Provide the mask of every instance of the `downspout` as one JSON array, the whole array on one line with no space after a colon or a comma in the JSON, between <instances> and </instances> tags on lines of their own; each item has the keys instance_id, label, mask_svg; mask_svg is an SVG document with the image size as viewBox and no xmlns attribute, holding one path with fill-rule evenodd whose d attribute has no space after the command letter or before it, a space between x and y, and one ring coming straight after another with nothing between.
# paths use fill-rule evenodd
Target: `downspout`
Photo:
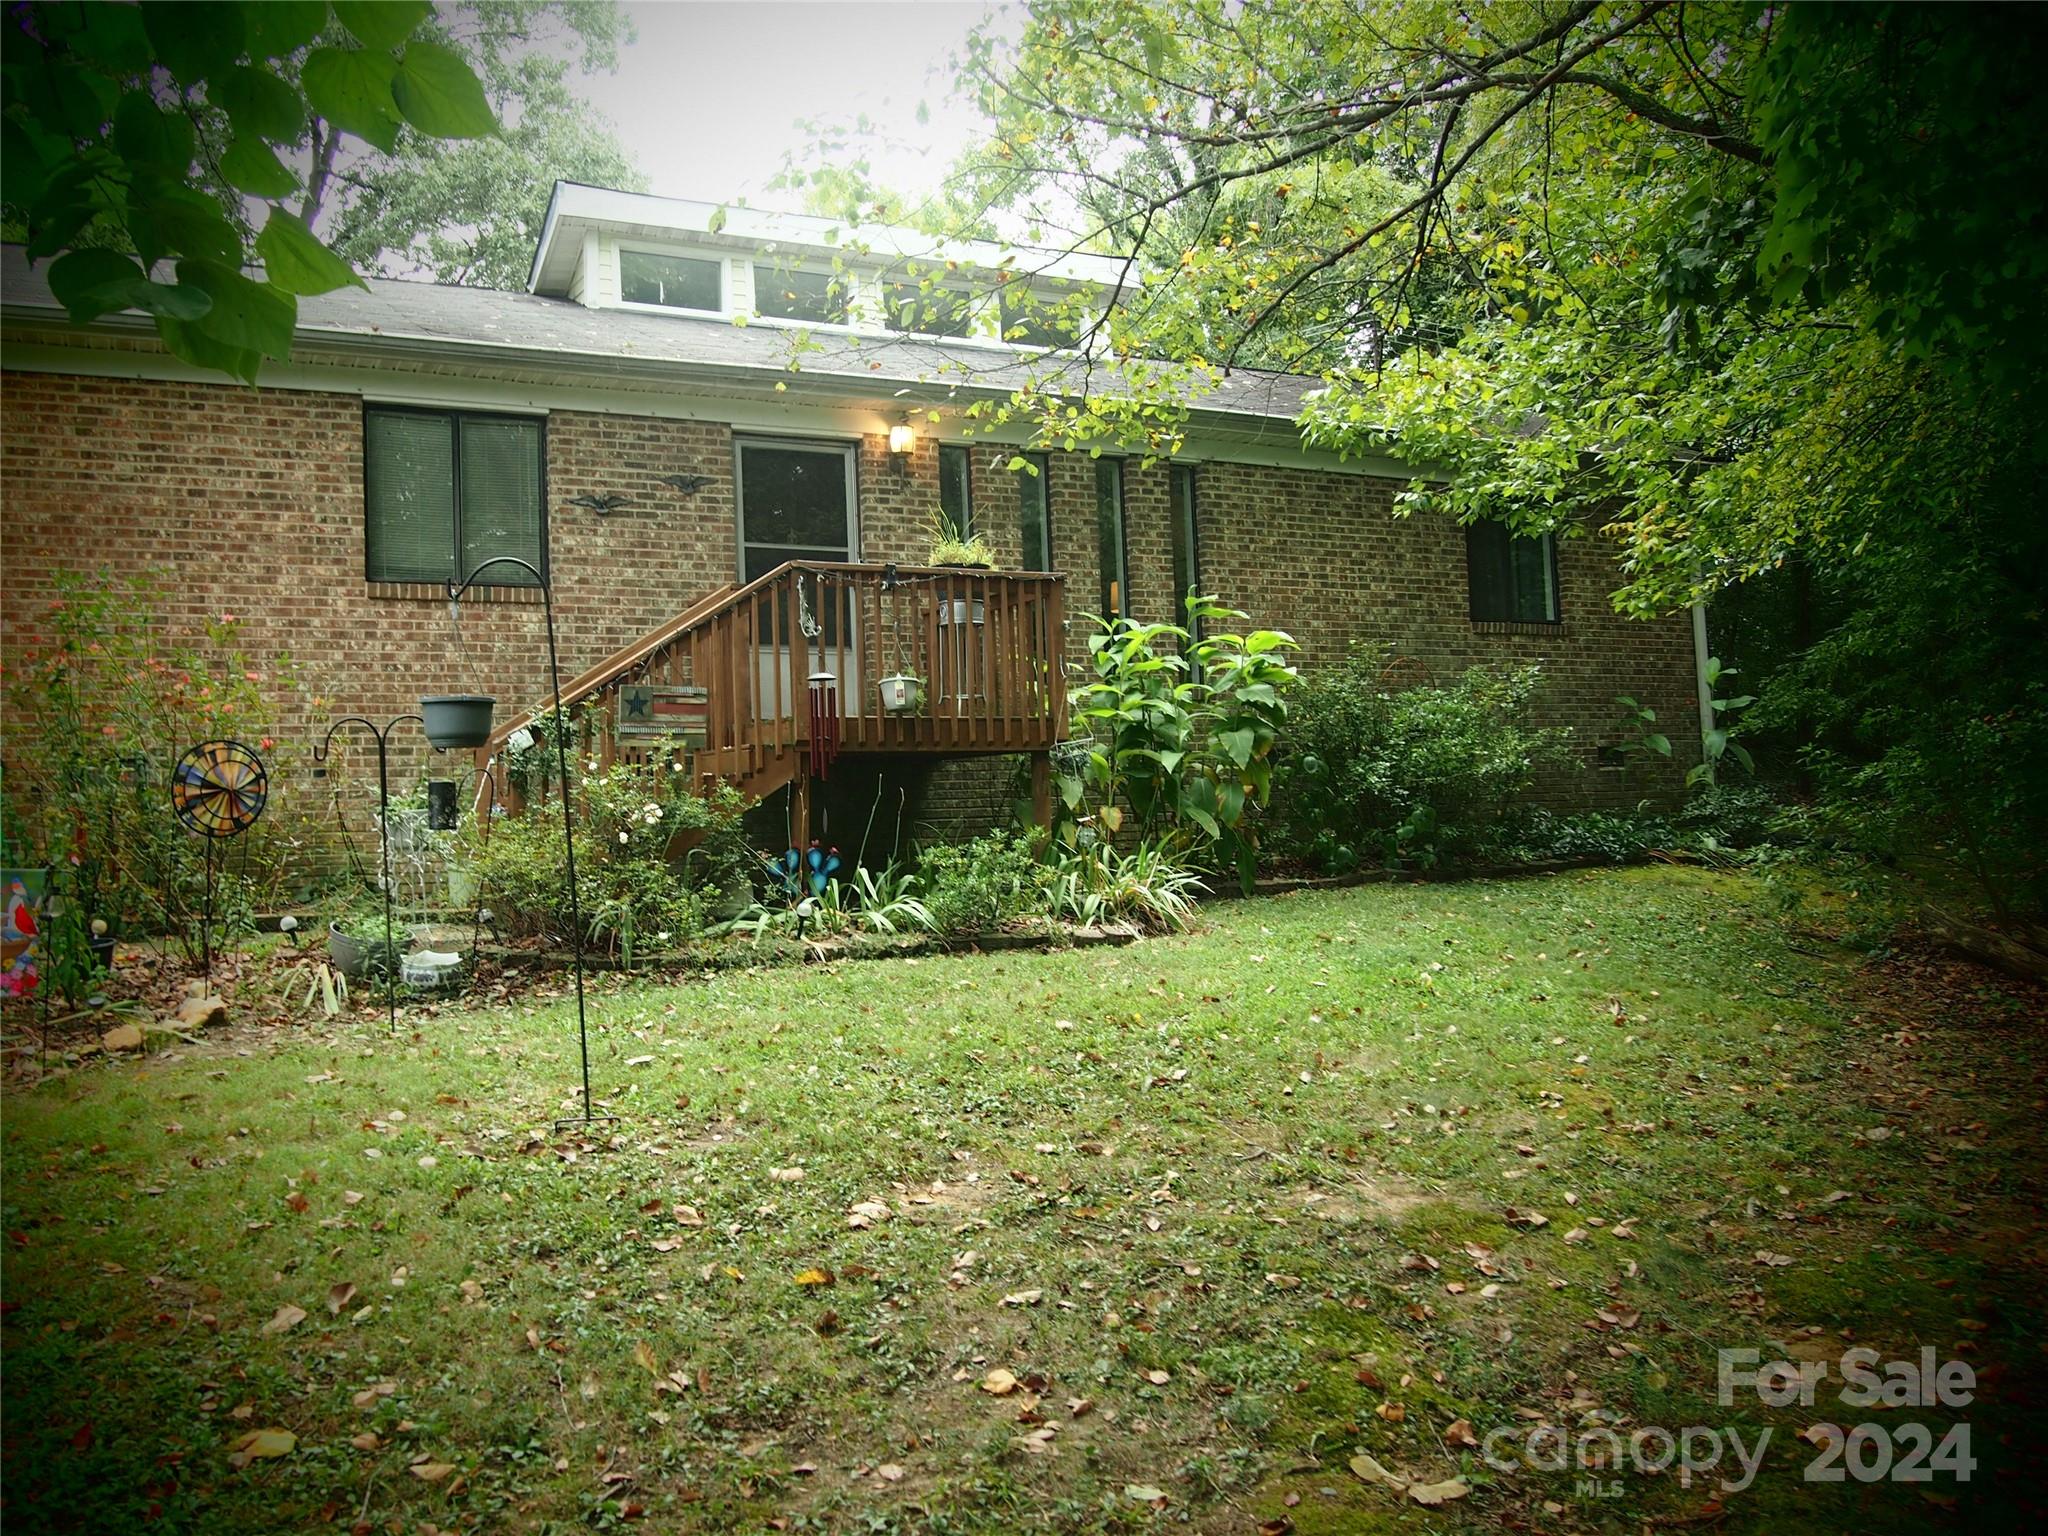
<instances>
[{"instance_id":1,"label":"downspout","mask_svg":"<svg viewBox=\"0 0 2048 1536\"><path fill-rule=\"evenodd\" d=\"M1700 733L1700 761L1706 760L1705 740L1716 724L1712 687L1708 677L1709 645L1705 604L1695 603L1691 608L1696 686Z\"/></svg>"}]
</instances>

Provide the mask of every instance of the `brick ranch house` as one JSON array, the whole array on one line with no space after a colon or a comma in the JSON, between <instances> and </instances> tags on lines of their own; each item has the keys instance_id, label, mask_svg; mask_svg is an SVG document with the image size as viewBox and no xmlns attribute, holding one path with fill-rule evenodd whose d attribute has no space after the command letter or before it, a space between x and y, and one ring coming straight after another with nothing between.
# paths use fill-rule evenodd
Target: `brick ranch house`
<instances>
[{"instance_id":1,"label":"brick ranch house","mask_svg":"<svg viewBox=\"0 0 2048 1536\"><path fill-rule=\"evenodd\" d=\"M1087 613L1180 619L1179 595L1194 584L1299 639L1309 668L1362 641L1389 644L1407 677L1448 676L1475 663L1543 663L1547 719L1572 726L1584 766L1545 788L1553 799L1615 803L1670 788L1683 764L1617 773L1594 761L1627 691L1679 722L1699 709L1699 616L1633 622L1611 610L1612 556L1594 539L1510 540L1498 528L1390 515L1407 468L1305 450L1294 423L1312 378L1239 371L1194 404L1184 451L1169 463L1064 451L1035 455L1036 477L1008 468L1021 443L966 432L965 406L1006 395L1064 339L1017 297L1111 293L1122 269L1106 258L951 245L897 229L836 232L826 221L558 184L524 294L388 280L302 302L295 352L253 391L191 369L166 353L140 314L74 329L17 247L4 250L5 653L19 654L60 570L165 571L171 625L197 634L207 614L236 611L253 654L289 652L335 714L397 715L429 691L483 691L499 697L497 746L546 695L539 595L514 566L485 573L452 634L446 585L492 555L518 555L549 573L568 684L611 722L627 685L704 690L699 774L723 776L836 836L882 795L922 829L961 830L1007 817L1019 754L1040 770L1065 721L1061 660L1084 658ZM927 570L933 513L942 506L996 550L997 575ZM809 678L832 672L843 752L809 808ZM880 702L880 678L907 672L925 681L923 710L893 715ZM606 724L587 747L605 758L649 749Z\"/></svg>"}]
</instances>

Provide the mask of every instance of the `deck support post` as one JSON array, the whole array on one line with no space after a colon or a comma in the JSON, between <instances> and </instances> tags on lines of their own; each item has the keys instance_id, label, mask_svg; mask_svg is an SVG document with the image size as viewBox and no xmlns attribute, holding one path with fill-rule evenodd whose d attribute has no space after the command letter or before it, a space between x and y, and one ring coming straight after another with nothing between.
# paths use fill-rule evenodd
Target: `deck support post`
<instances>
[{"instance_id":1,"label":"deck support post","mask_svg":"<svg viewBox=\"0 0 2048 1536\"><path fill-rule=\"evenodd\" d=\"M790 785L790 826L791 846L801 852L808 849L810 838L811 814L811 787L806 757L807 746L797 752L798 759Z\"/></svg>"},{"instance_id":2,"label":"deck support post","mask_svg":"<svg viewBox=\"0 0 2048 1536\"><path fill-rule=\"evenodd\" d=\"M1050 833L1052 826L1052 781L1050 752L1041 750L1031 753L1031 793L1033 823L1041 833Z\"/></svg>"}]
</instances>

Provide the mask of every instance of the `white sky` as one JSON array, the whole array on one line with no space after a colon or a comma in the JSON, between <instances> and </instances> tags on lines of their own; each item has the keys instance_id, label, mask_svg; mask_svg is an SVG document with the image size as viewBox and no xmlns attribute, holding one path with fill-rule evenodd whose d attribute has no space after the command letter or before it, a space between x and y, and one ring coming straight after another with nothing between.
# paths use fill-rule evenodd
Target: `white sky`
<instances>
[{"instance_id":1,"label":"white sky","mask_svg":"<svg viewBox=\"0 0 2048 1536\"><path fill-rule=\"evenodd\" d=\"M880 135L865 141L874 177L883 185L907 195L931 191L980 120L972 110L950 100L954 78L946 60L989 7L979 0L626 0L638 40L621 51L619 71L577 80L577 88L605 115L657 194L727 202L743 198L758 208L795 209L797 194L766 189L790 152L807 160L811 136L796 127L799 119L849 123L864 113ZM919 101L929 104L929 122L916 122Z\"/></svg>"}]
</instances>

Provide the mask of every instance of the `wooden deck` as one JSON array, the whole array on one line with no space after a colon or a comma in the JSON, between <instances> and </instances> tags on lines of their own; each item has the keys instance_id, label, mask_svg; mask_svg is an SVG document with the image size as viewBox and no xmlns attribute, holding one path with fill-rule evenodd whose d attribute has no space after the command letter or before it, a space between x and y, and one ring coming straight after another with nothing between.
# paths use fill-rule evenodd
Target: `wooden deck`
<instances>
[{"instance_id":1,"label":"wooden deck","mask_svg":"<svg viewBox=\"0 0 2048 1536\"><path fill-rule=\"evenodd\" d=\"M562 686L565 707L582 706L581 752L605 765L673 758L675 743L659 736L623 736L616 727L621 688L636 683L704 689L702 741L691 754L691 773L701 787L723 780L759 797L794 782L803 801L812 736L810 678L830 675L842 753L1041 754L1035 778L1044 778L1043 754L1065 737L1063 578L1053 574L791 561L749 585L714 593ZM923 679L925 702L916 714L884 710L878 682L896 673ZM501 753L507 738L533 719L529 710L501 723L478 756L479 767Z\"/></svg>"}]
</instances>

